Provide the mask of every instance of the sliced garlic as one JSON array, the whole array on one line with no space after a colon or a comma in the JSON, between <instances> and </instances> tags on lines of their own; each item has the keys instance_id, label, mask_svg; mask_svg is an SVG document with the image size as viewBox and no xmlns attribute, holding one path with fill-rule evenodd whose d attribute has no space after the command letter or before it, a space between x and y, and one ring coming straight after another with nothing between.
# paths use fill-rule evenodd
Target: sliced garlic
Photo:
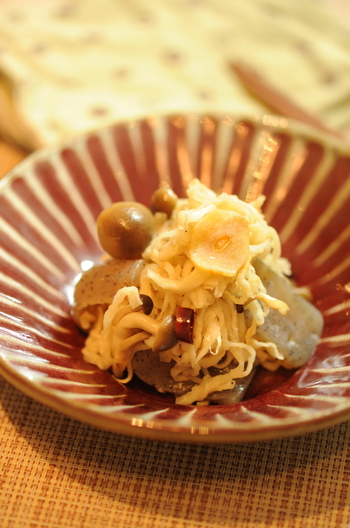
<instances>
[{"instance_id":1,"label":"sliced garlic","mask_svg":"<svg viewBox=\"0 0 350 528\"><path fill-rule=\"evenodd\" d=\"M244 264L249 256L249 227L247 219L243 216L231 211L217 209L206 214L197 222L193 230L189 246L189 257L194 264L201 269L225 276L233 277Z\"/></svg>"}]
</instances>

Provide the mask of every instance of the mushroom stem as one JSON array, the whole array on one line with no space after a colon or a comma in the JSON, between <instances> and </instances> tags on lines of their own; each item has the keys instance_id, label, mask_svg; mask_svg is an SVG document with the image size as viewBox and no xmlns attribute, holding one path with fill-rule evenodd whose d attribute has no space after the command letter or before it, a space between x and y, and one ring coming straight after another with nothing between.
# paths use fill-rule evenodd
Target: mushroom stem
<instances>
[{"instance_id":1,"label":"mushroom stem","mask_svg":"<svg viewBox=\"0 0 350 528\"><path fill-rule=\"evenodd\" d=\"M142 302L142 304L136 308L132 309L129 303L125 306L120 307L113 318L113 327L117 327L120 322L126 315L131 314L138 312L143 311L143 314L149 315L153 308L153 302L149 296L140 294L140 298Z\"/></svg>"},{"instance_id":2,"label":"mushroom stem","mask_svg":"<svg viewBox=\"0 0 350 528\"><path fill-rule=\"evenodd\" d=\"M128 357L128 352L137 344L143 341L149 337L149 333L142 331L127 337L121 344L119 348L119 355ZM121 383L126 383L130 380L129 376L125 379L120 379L124 371L124 367L117 363L112 364L112 369L115 376L118 377ZM130 356L130 361L132 358Z\"/></svg>"},{"instance_id":3,"label":"mushroom stem","mask_svg":"<svg viewBox=\"0 0 350 528\"><path fill-rule=\"evenodd\" d=\"M148 333L144 331L140 331L124 340L121 346L121 352L123 353L127 352L130 348L139 343L143 341L149 337Z\"/></svg>"},{"instance_id":4,"label":"mushroom stem","mask_svg":"<svg viewBox=\"0 0 350 528\"><path fill-rule=\"evenodd\" d=\"M113 370L121 376L128 364L132 360L133 354L133 349L134 345L147 338L149 334L154 336L154 343L152 349L155 353L167 350L175 346L178 340L175 331L175 316L168 316L162 321L158 321L143 313L137 312L132 312L125 315L119 321L115 329L115 334L113 345L115 365ZM141 340L139 329L144 335ZM135 341L131 338L136 334L139 338L135 336Z\"/></svg>"},{"instance_id":5,"label":"mushroom stem","mask_svg":"<svg viewBox=\"0 0 350 528\"><path fill-rule=\"evenodd\" d=\"M132 312L125 315L119 321L116 327L116 332L119 338L123 340L130 336L130 330L141 329L151 334L155 334L160 326L160 322L143 313L139 312Z\"/></svg>"},{"instance_id":6,"label":"mushroom stem","mask_svg":"<svg viewBox=\"0 0 350 528\"><path fill-rule=\"evenodd\" d=\"M112 323L113 327L117 328L120 322L126 315L131 314L134 312L134 311L128 303L126 306L122 306L117 312L113 318L113 322ZM140 307L136 308L137 311L141 309L141 305Z\"/></svg>"}]
</instances>

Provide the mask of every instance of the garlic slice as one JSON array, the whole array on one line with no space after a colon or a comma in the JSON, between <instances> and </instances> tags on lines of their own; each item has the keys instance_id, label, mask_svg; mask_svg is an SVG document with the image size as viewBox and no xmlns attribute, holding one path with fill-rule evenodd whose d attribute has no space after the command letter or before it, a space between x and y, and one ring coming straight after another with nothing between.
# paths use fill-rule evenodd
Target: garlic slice
<instances>
[{"instance_id":1,"label":"garlic slice","mask_svg":"<svg viewBox=\"0 0 350 528\"><path fill-rule=\"evenodd\" d=\"M225 276L234 277L239 269L243 266L249 256L249 225L246 218L232 211L217 209L206 214L198 221L194 227L189 246L189 257L194 264L201 269Z\"/></svg>"}]
</instances>

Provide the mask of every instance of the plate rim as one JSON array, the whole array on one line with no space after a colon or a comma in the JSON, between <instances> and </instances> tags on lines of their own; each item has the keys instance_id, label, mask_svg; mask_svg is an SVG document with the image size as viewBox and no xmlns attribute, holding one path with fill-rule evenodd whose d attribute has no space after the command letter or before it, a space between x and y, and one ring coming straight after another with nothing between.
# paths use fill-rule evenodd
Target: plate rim
<instances>
[{"instance_id":1,"label":"plate rim","mask_svg":"<svg viewBox=\"0 0 350 528\"><path fill-rule=\"evenodd\" d=\"M113 427L107 427L107 414L100 415L92 410L88 412L89 419L85 418L79 405L75 403L68 408L64 397L57 397L54 390L32 383L21 375L0 355L0 374L17 389L38 402L79 421L107 431L149 439L181 442L204 443L236 443L261 441L302 435L332 426L350 419L350 397L348 404L339 404L339 410L332 410L328 412L324 410L314 413L321 416L312 418L312 422L301 422L283 419L284 426L279 425L257 426L250 428L215 428L215 431L202 432L176 431L177 427L172 430L167 426L166 430L144 425L132 425L129 420L119 418L118 423L113 423ZM165 113L135 118L118 120L111 124L92 129L80 134L75 135L53 145L49 145L31 154L7 173L0 181L0 194L17 177L26 177L20 172L28 169L33 163L49 156L55 152L72 147L105 130L112 130L117 126L149 120L191 116L199 122L204 118L225 119L227 114L206 113ZM231 114L235 122L249 121L276 130L283 129L293 134L301 134L306 137L326 144L340 153L350 154L350 144L326 132L320 131L311 126L297 121L272 114L265 114L266 119L272 121L266 125L263 121L264 115L255 116L251 114L236 114Z\"/></svg>"}]
</instances>

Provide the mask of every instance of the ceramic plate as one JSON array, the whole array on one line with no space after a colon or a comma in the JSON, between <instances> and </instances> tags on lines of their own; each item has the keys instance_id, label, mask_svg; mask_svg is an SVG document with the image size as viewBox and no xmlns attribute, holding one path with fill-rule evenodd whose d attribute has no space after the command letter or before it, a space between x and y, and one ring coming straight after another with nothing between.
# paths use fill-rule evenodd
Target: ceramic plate
<instances>
[{"instance_id":1,"label":"ceramic plate","mask_svg":"<svg viewBox=\"0 0 350 528\"><path fill-rule=\"evenodd\" d=\"M72 140L63 146L43 150L31 156L0 183L0 372L10 382L31 397L74 418L113 432L171 441L210 442L244 442L302 434L350 419L350 153L345 144L285 119L266 115L262 120L233 117L184 116L161 117L120 124ZM260 373L244 402L233 406L196 407L175 405L171 399L155 394L139 385L122 386L109 374L85 362L80 354L84 339L71 319L69 301L75 279L90 262L99 259L101 252L96 238L95 221L101 209L118 200L137 200L149 205L151 195L161 181L167 181L178 195L183 195L187 182L197 176L208 186L245 197L260 191L266 195L264 210L267 219L280 233L284 256L291 260L297 284L308 286L325 320L324 334L315 354L305 366L296 372Z\"/></svg>"}]
</instances>

